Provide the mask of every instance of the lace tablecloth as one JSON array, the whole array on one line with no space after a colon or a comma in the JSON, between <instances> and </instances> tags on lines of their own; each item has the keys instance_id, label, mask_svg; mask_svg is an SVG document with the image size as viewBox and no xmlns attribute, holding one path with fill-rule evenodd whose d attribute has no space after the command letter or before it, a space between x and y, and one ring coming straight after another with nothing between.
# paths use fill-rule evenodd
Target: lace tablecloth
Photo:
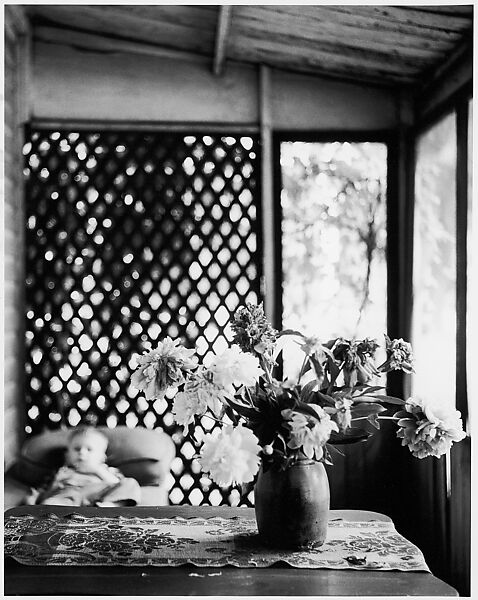
<instances>
[{"instance_id":1,"label":"lace tablecloth","mask_svg":"<svg viewBox=\"0 0 478 600\"><path fill-rule=\"evenodd\" d=\"M416 571L429 571L421 551L397 532L391 522L330 520L326 543L319 547L298 551L273 550L261 544L255 520L243 517L173 518L133 517L129 516L87 517L76 514L44 514L37 516L6 516L4 532L5 536L4 553L25 565L110 566L176 566L191 564L200 567L267 567L280 562L299 568L358 569Z\"/></svg>"}]
</instances>

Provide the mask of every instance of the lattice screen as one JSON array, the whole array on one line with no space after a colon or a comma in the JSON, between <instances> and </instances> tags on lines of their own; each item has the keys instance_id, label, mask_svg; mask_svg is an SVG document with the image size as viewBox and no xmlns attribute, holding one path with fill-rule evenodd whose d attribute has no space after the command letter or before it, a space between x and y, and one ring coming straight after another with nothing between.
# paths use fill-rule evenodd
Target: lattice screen
<instances>
[{"instance_id":1,"label":"lattice screen","mask_svg":"<svg viewBox=\"0 0 478 600\"><path fill-rule=\"evenodd\" d=\"M172 435L177 445L177 456L172 467L170 502L198 504L248 503L250 495L234 490L230 496L204 479L193 456L196 451L173 422L169 401L148 402L129 385L133 353L140 353L164 336L181 337L188 347L196 347L200 356L222 351L231 337L226 327L235 309L246 301L259 301L261 273L258 168L258 139L253 136L165 134L161 133L31 130L25 143L27 284L26 367L27 433L83 423L154 427L159 426ZM209 419L203 429L212 427Z\"/></svg>"}]
</instances>

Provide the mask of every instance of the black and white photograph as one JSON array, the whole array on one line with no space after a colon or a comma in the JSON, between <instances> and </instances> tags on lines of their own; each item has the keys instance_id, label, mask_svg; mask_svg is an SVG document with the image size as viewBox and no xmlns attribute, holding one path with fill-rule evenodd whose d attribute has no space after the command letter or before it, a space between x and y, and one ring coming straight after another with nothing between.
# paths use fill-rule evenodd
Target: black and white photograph
<instances>
[{"instance_id":1,"label":"black and white photograph","mask_svg":"<svg viewBox=\"0 0 478 600\"><path fill-rule=\"evenodd\" d=\"M403 597L472 597L472 407L478 396L478 202L473 187L474 2L168 4L145 2L2 2L3 31L2 263L4 597Z\"/></svg>"}]
</instances>

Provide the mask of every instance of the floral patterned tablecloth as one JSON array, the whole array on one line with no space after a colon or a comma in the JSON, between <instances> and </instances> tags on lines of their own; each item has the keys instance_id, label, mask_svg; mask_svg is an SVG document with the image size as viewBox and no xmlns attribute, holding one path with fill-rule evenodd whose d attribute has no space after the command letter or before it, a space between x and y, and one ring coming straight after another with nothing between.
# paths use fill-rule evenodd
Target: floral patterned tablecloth
<instances>
[{"instance_id":1,"label":"floral patterned tablecloth","mask_svg":"<svg viewBox=\"0 0 478 600\"><path fill-rule=\"evenodd\" d=\"M152 566L175 566L190 564L200 567L222 567L228 565L239 567L267 567L279 562L300 568L358 569L417 571L429 571L421 551L397 532L391 522L373 521L354 522L338 519L329 521L328 537L324 545L300 551L273 550L261 544L255 520L241 517L182 518L105 517L87 517L76 514L59 515L44 514L39 516L8 516L5 520L5 554L26 565L101 566L105 565Z\"/></svg>"}]
</instances>

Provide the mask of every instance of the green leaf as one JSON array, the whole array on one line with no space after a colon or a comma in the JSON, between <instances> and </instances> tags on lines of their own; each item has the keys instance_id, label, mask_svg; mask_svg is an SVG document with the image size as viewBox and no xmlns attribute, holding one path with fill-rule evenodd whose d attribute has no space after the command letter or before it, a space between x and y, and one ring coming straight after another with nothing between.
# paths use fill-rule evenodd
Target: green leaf
<instances>
[{"instance_id":1,"label":"green leaf","mask_svg":"<svg viewBox=\"0 0 478 600\"><path fill-rule=\"evenodd\" d=\"M323 460L325 464L332 466L334 464L330 453L329 448L333 448L327 444L326 443L323 449Z\"/></svg>"},{"instance_id":2,"label":"green leaf","mask_svg":"<svg viewBox=\"0 0 478 600\"><path fill-rule=\"evenodd\" d=\"M377 399L372 396L363 396L359 397L353 397L352 399L354 403L354 405L367 404L373 403L375 405L380 405L380 403Z\"/></svg>"},{"instance_id":3,"label":"green leaf","mask_svg":"<svg viewBox=\"0 0 478 600\"><path fill-rule=\"evenodd\" d=\"M385 387L383 386L369 386L366 384L362 384L355 386L354 391L359 390L362 392L356 396L354 394L354 398L359 397L363 395L368 395L374 392L385 389Z\"/></svg>"},{"instance_id":4,"label":"green leaf","mask_svg":"<svg viewBox=\"0 0 478 600\"><path fill-rule=\"evenodd\" d=\"M399 427L412 427L414 426L416 422L415 419L409 418L400 418L397 423Z\"/></svg>"},{"instance_id":5,"label":"green leaf","mask_svg":"<svg viewBox=\"0 0 478 600\"><path fill-rule=\"evenodd\" d=\"M314 409L310 407L310 405L301 401L298 401L294 409L295 410L302 413L313 417L314 419L319 420L319 417L317 413Z\"/></svg>"},{"instance_id":6,"label":"green leaf","mask_svg":"<svg viewBox=\"0 0 478 600\"><path fill-rule=\"evenodd\" d=\"M371 397L383 402L404 406L406 402L403 399L396 397L385 395L381 395L375 394Z\"/></svg>"},{"instance_id":7,"label":"green leaf","mask_svg":"<svg viewBox=\"0 0 478 600\"><path fill-rule=\"evenodd\" d=\"M335 399L331 396L327 394L323 394L325 393L318 391L315 393L318 399L324 404L330 405L331 406L335 406Z\"/></svg>"},{"instance_id":8,"label":"green leaf","mask_svg":"<svg viewBox=\"0 0 478 600\"><path fill-rule=\"evenodd\" d=\"M238 414L247 418L253 419L257 417L259 411L253 408L239 403L228 398L227 402Z\"/></svg>"},{"instance_id":9,"label":"green leaf","mask_svg":"<svg viewBox=\"0 0 478 600\"><path fill-rule=\"evenodd\" d=\"M340 373L340 370L335 361L335 360L328 356L327 361L327 368L330 374L332 384L334 381L335 383L335 381Z\"/></svg>"},{"instance_id":10,"label":"green leaf","mask_svg":"<svg viewBox=\"0 0 478 600\"><path fill-rule=\"evenodd\" d=\"M305 339L305 337L303 333L299 331L290 329L288 329L280 331L277 337L281 337L289 335L296 335L304 339Z\"/></svg>"},{"instance_id":11,"label":"green leaf","mask_svg":"<svg viewBox=\"0 0 478 600\"><path fill-rule=\"evenodd\" d=\"M351 392L350 394L352 388L346 387L340 387L342 388L338 388L327 391L327 394L335 399L337 399L350 398L351 396Z\"/></svg>"},{"instance_id":12,"label":"green leaf","mask_svg":"<svg viewBox=\"0 0 478 600\"><path fill-rule=\"evenodd\" d=\"M300 398L305 402L309 402L312 395L313 389L317 386L318 382L318 381L314 379L303 386L303 387L300 394Z\"/></svg>"},{"instance_id":13,"label":"green leaf","mask_svg":"<svg viewBox=\"0 0 478 600\"><path fill-rule=\"evenodd\" d=\"M239 416L234 411L231 406L227 405L225 405L225 411L226 415L230 418L233 424L233 425L237 425L239 421Z\"/></svg>"},{"instance_id":14,"label":"green leaf","mask_svg":"<svg viewBox=\"0 0 478 600\"><path fill-rule=\"evenodd\" d=\"M339 338L333 338L322 344L329 349L332 349L335 344Z\"/></svg>"},{"instance_id":15,"label":"green leaf","mask_svg":"<svg viewBox=\"0 0 478 600\"><path fill-rule=\"evenodd\" d=\"M378 416L376 414L372 414L367 417L367 421L371 423L371 425L377 429L378 430L380 429L380 425Z\"/></svg>"},{"instance_id":16,"label":"green leaf","mask_svg":"<svg viewBox=\"0 0 478 600\"><path fill-rule=\"evenodd\" d=\"M301 372L300 373L299 380L307 373L312 370L312 368L310 364L310 358L302 368Z\"/></svg>"},{"instance_id":17,"label":"green leaf","mask_svg":"<svg viewBox=\"0 0 478 600\"><path fill-rule=\"evenodd\" d=\"M377 403L367 403L363 402L358 405L351 408L352 417L366 416L371 415L375 415L382 412L386 412L387 409L381 405Z\"/></svg>"},{"instance_id":18,"label":"green leaf","mask_svg":"<svg viewBox=\"0 0 478 600\"><path fill-rule=\"evenodd\" d=\"M363 395L358 397L354 395L353 399L354 403L360 403L365 402L378 404L381 403L386 403L400 405L404 405L405 401L401 400L400 398L396 398L391 396L379 395L373 394L375 395Z\"/></svg>"},{"instance_id":19,"label":"green leaf","mask_svg":"<svg viewBox=\"0 0 478 600\"><path fill-rule=\"evenodd\" d=\"M328 443L335 445L339 445L355 443L360 441L364 441L369 438L372 434L364 429L351 427L344 432L340 433L332 433Z\"/></svg>"},{"instance_id":20,"label":"green leaf","mask_svg":"<svg viewBox=\"0 0 478 600\"><path fill-rule=\"evenodd\" d=\"M328 450L341 456L346 456L344 452L343 452L337 447L329 443L326 443L325 446Z\"/></svg>"},{"instance_id":21,"label":"green leaf","mask_svg":"<svg viewBox=\"0 0 478 600\"><path fill-rule=\"evenodd\" d=\"M318 379L322 379L324 374L324 369L321 364L319 360L317 360L314 356L310 356L309 359L313 366Z\"/></svg>"}]
</instances>

